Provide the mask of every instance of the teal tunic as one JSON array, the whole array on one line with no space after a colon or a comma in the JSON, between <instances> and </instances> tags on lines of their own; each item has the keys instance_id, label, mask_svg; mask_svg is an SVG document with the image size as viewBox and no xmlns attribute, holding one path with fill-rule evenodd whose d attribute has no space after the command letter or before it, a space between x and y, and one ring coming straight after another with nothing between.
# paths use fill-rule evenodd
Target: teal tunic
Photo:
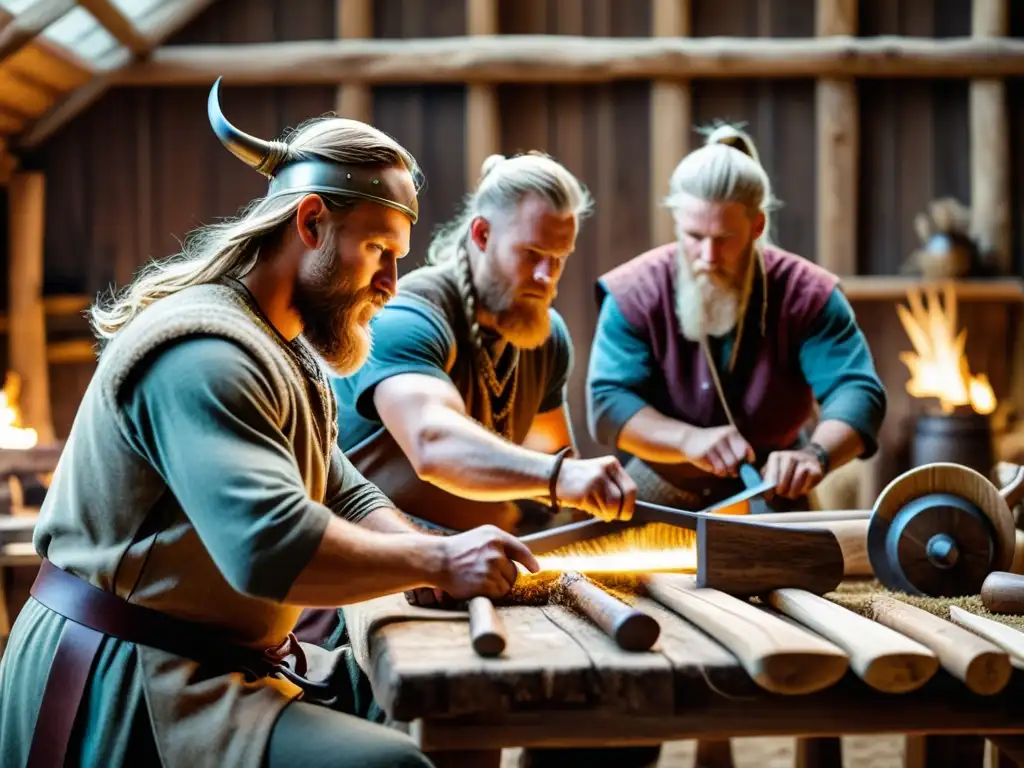
<instances>
[{"instance_id":1,"label":"teal tunic","mask_svg":"<svg viewBox=\"0 0 1024 768\"><path fill-rule=\"evenodd\" d=\"M302 337L288 343L267 323L239 283L194 287L154 304L133 321L104 352L81 405L43 507L34 540L37 551L56 565L132 602L224 630L239 643L262 649L282 642L302 609L279 603L316 550L332 514L356 521L391 502L354 469L336 446L335 409L326 374ZM283 707L299 693L294 686L276 681L245 682L240 676L212 674L192 661L108 637L101 647L69 764L110 768L133 764L131 746L141 727L150 727L164 767L261 766L271 728ZM66 620L30 598L17 620L0 666L0 765L24 765L49 665Z\"/></svg>"},{"instance_id":2,"label":"teal tunic","mask_svg":"<svg viewBox=\"0 0 1024 768\"><path fill-rule=\"evenodd\" d=\"M793 342L797 345L801 370L820 408L820 419L841 421L856 429L865 446L864 459L877 451L878 433L885 414L887 401L884 387L874 367L872 355L848 301L840 289L836 287L831 294L810 334ZM588 375L588 415L590 432L603 444L614 445L623 426L643 407L659 402L659 378L652 373L657 369L649 344L625 318L611 295L603 299L592 347ZM708 339L718 369L724 377L732 351L733 335Z\"/></svg>"}]
</instances>

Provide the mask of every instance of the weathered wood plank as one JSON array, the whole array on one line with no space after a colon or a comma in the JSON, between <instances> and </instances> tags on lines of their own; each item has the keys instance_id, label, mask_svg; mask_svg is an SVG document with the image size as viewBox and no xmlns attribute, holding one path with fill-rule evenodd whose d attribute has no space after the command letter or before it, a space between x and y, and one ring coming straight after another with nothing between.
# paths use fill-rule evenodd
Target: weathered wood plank
<instances>
[{"instance_id":1,"label":"weathered wood plank","mask_svg":"<svg viewBox=\"0 0 1024 768\"><path fill-rule=\"evenodd\" d=\"M273 85L351 82L380 83L504 82L509 83L603 83L619 80L702 78L804 78L808 77L919 78L1003 77L1024 74L1024 41L1009 39L875 37L871 38L834 37L817 39L677 38L612 38L561 36L502 35L482 41L467 37L391 40L311 41L211 46L169 46L158 48L147 60L112 73L115 83L127 86L206 85L220 75L230 84Z\"/></svg>"}]
</instances>

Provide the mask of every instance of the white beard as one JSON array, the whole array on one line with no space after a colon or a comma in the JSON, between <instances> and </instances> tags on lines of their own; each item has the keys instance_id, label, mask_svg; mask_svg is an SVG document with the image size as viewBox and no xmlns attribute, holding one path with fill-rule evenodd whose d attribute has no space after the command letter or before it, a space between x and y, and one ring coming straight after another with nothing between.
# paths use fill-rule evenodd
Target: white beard
<instances>
[{"instance_id":1,"label":"white beard","mask_svg":"<svg viewBox=\"0 0 1024 768\"><path fill-rule=\"evenodd\" d=\"M679 329L688 341L700 341L704 335L717 337L722 336L736 328L741 308L741 293L730 286L719 284L707 275L694 276L680 248L677 255L677 282L675 294L675 308Z\"/></svg>"}]
</instances>

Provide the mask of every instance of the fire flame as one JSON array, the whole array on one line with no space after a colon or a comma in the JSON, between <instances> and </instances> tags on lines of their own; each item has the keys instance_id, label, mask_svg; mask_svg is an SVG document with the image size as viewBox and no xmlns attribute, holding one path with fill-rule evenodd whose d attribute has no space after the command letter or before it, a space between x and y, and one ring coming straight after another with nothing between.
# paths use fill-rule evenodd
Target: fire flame
<instances>
[{"instance_id":1,"label":"fire flame","mask_svg":"<svg viewBox=\"0 0 1024 768\"><path fill-rule=\"evenodd\" d=\"M0 392L0 449L28 449L33 447L37 444L38 436L35 429L22 427L19 403L21 384L20 377L13 373L7 373L3 388Z\"/></svg>"},{"instance_id":2,"label":"fire flame","mask_svg":"<svg viewBox=\"0 0 1024 768\"><path fill-rule=\"evenodd\" d=\"M997 403L993 390L985 374L971 375L965 351L967 329L956 332L957 310L955 287L951 282L944 285L945 312L940 304L935 288L927 289L927 310L922 301L921 290L909 289L906 296L911 309L897 304L899 318L916 352L900 353L900 358L910 371L911 377L906 386L907 393L916 398L937 398L944 413L952 413L957 406L970 406L977 414L988 415L995 411Z\"/></svg>"},{"instance_id":3,"label":"fire flame","mask_svg":"<svg viewBox=\"0 0 1024 768\"><path fill-rule=\"evenodd\" d=\"M565 547L551 554L538 557L541 569L537 576L558 572L577 572L590 574L644 572L696 572L697 563L696 534L690 530L663 524L649 524Z\"/></svg>"}]
</instances>

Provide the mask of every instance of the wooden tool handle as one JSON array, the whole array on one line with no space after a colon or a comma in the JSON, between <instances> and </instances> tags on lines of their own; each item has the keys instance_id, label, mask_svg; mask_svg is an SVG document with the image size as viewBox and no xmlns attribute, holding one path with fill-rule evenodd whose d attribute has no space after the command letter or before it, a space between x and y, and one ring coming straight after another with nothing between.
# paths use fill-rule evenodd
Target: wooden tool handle
<instances>
[{"instance_id":1,"label":"wooden tool handle","mask_svg":"<svg viewBox=\"0 0 1024 768\"><path fill-rule=\"evenodd\" d=\"M926 646L936 653L942 666L951 674L961 680L973 692L982 695L990 695L1000 692L1009 682L1012 668L1008 654L990 642L948 621L923 610L888 597L879 596L871 599L869 606L871 617L880 623L902 633Z\"/></svg>"},{"instance_id":2,"label":"wooden tool handle","mask_svg":"<svg viewBox=\"0 0 1024 768\"><path fill-rule=\"evenodd\" d=\"M767 691L780 694L807 694L830 687L843 677L849 667L849 659L846 653L833 644L750 603L714 589L697 588L693 577L668 574L653 574L644 579L651 597L703 630L732 653L756 683Z\"/></svg>"},{"instance_id":3,"label":"wooden tool handle","mask_svg":"<svg viewBox=\"0 0 1024 768\"><path fill-rule=\"evenodd\" d=\"M935 654L923 645L891 629L847 609L829 600L802 590L781 589L769 593L768 602L772 607L833 642L848 654L852 670L874 689L889 693L903 693L918 689L934 676L939 667L939 660Z\"/></svg>"},{"instance_id":4,"label":"wooden tool handle","mask_svg":"<svg viewBox=\"0 0 1024 768\"><path fill-rule=\"evenodd\" d=\"M950 606L950 618L954 621L993 643L1014 657L1019 664L1024 664L1024 633L1014 628L994 620L979 616L956 606Z\"/></svg>"},{"instance_id":5,"label":"wooden tool handle","mask_svg":"<svg viewBox=\"0 0 1024 768\"><path fill-rule=\"evenodd\" d=\"M660 624L651 616L619 600L599 586L580 574L570 573L563 578L563 585L571 596L574 607L589 618L609 636L613 638L621 649L632 651L647 651L653 646L660 634Z\"/></svg>"},{"instance_id":6,"label":"wooden tool handle","mask_svg":"<svg viewBox=\"0 0 1024 768\"><path fill-rule=\"evenodd\" d=\"M491 600L486 597L475 597L470 600L468 605L470 637L474 650L480 655L486 657L492 657L500 655L504 650L507 644L507 635L504 625Z\"/></svg>"},{"instance_id":7,"label":"wooden tool handle","mask_svg":"<svg viewBox=\"0 0 1024 768\"><path fill-rule=\"evenodd\" d=\"M998 571L994 571L985 578L980 590L981 601L990 612L1000 614L1024 614L1024 575Z\"/></svg>"}]
</instances>

